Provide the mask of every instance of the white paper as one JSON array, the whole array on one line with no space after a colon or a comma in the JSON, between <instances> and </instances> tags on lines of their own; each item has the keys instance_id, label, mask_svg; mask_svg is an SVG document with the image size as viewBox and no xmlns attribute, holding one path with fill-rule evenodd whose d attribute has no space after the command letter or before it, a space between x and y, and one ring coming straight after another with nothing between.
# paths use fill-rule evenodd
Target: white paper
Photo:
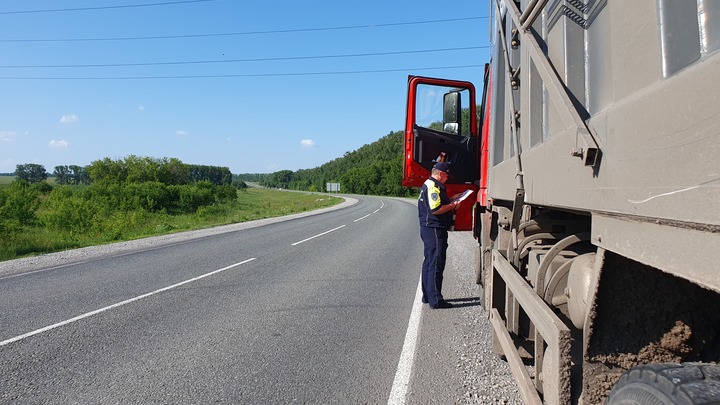
<instances>
[{"instance_id":1,"label":"white paper","mask_svg":"<svg viewBox=\"0 0 720 405\"><path fill-rule=\"evenodd\" d=\"M464 200L468 197L473 193L473 191L472 189L468 189L460 196L455 200L460 202Z\"/></svg>"}]
</instances>

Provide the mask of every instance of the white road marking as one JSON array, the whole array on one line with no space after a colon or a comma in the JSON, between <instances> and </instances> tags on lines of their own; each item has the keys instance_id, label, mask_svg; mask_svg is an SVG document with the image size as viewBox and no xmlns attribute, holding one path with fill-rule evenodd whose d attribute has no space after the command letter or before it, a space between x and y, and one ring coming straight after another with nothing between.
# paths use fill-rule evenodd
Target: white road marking
<instances>
[{"instance_id":1,"label":"white road marking","mask_svg":"<svg viewBox=\"0 0 720 405\"><path fill-rule=\"evenodd\" d=\"M420 317L422 309L421 296L422 298L421 282L418 282L415 298L409 321L404 343L390 395L388 401L388 405L404 405L410 381L415 355L417 340L419 334L420 324Z\"/></svg>"},{"instance_id":2,"label":"white road marking","mask_svg":"<svg viewBox=\"0 0 720 405\"><path fill-rule=\"evenodd\" d=\"M381 201L381 207L374 211L373 214L379 212L384 206L384 201Z\"/></svg>"},{"instance_id":3,"label":"white road marking","mask_svg":"<svg viewBox=\"0 0 720 405\"><path fill-rule=\"evenodd\" d=\"M112 309L143 299L162 292L170 290L175 288L201 279L244 264L256 260L256 258L253 258L237 263L228 266L211 272L197 277L180 282L176 284L153 291L112 305L89 312L61 322L38 329L34 331L18 336L0 342L0 347L56 328L78 321L103 312Z\"/></svg>"},{"instance_id":4,"label":"white road marking","mask_svg":"<svg viewBox=\"0 0 720 405\"><path fill-rule=\"evenodd\" d=\"M353 222L357 222L362 220L370 216L379 212L384 206L384 202L382 200L381 202L381 207L376 210L372 213L364 216L353 221Z\"/></svg>"},{"instance_id":5,"label":"white road marking","mask_svg":"<svg viewBox=\"0 0 720 405\"><path fill-rule=\"evenodd\" d=\"M316 235L306 239L294 243L290 246L295 246L305 242L324 235L342 228L346 226L347 225L343 225L338 227L327 231Z\"/></svg>"},{"instance_id":6,"label":"white road marking","mask_svg":"<svg viewBox=\"0 0 720 405\"><path fill-rule=\"evenodd\" d=\"M364 216L353 221L353 222L357 222L362 220L372 215L373 214L369 214L365 216Z\"/></svg>"}]
</instances>

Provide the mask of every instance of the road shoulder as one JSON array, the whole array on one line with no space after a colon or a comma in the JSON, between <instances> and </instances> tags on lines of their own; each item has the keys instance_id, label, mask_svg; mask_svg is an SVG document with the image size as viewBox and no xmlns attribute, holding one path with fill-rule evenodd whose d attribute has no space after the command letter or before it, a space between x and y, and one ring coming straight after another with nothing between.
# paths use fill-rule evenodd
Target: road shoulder
<instances>
[{"instance_id":1,"label":"road shoulder","mask_svg":"<svg viewBox=\"0 0 720 405\"><path fill-rule=\"evenodd\" d=\"M430 309L427 305L423 307L414 368L406 404L523 404L522 400L507 363L492 352L492 329L487 314L480 305L479 288L474 281L474 254L478 244L469 232L450 232L449 243L443 289L443 296L455 306L450 309Z\"/></svg>"}]
</instances>

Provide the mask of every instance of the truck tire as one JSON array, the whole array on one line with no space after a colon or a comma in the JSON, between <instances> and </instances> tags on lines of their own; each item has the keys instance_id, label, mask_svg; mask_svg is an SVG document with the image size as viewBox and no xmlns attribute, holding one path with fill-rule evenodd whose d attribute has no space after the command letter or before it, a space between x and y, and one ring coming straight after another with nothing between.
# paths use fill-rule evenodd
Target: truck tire
<instances>
[{"instance_id":1,"label":"truck tire","mask_svg":"<svg viewBox=\"0 0 720 405\"><path fill-rule=\"evenodd\" d=\"M611 391L606 405L703 405L720 404L720 365L697 363L663 363L636 366L623 374L618 382Z\"/></svg>"}]
</instances>

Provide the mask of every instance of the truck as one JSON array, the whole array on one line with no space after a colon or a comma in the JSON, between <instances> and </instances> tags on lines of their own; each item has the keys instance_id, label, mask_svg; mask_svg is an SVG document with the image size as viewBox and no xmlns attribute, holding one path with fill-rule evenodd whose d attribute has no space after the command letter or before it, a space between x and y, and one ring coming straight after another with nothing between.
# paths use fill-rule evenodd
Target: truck
<instances>
[{"instance_id":1,"label":"truck","mask_svg":"<svg viewBox=\"0 0 720 405\"><path fill-rule=\"evenodd\" d=\"M467 252L468 260L475 260L481 302L494 330L493 349L508 362L526 404L720 404L720 232L720 0L491 0L491 56L477 90L472 81L410 76L408 83L402 184L419 188L439 159L450 163L449 195L469 190L475 194L455 210L454 230L472 232L478 242L475 252Z\"/></svg>"}]
</instances>

